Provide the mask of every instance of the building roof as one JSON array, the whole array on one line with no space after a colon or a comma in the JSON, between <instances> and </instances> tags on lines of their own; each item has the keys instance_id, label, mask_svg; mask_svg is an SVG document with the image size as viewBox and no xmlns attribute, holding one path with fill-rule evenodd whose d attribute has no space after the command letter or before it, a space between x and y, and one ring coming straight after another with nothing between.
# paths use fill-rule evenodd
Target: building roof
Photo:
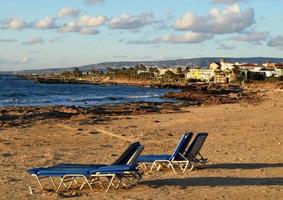
<instances>
[{"instance_id":1,"label":"building roof","mask_svg":"<svg viewBox=\"0 0 283 200\"><path fill-rule=\"evenodd\" d=\"M256 64L252 63L244 63L246 64L241 64L238 66L243 67L260 67Z\"/></svg>"},{"instance_id":2,"label":"building roof","mask_svg":"<svg viewBox=\"0 0 283 200\"><path fill-rule=\"evenodd\" d=\"M279 69L283 69L283 63L277 63L276 62L275 67Z\"/></svg>"}]
</instances>

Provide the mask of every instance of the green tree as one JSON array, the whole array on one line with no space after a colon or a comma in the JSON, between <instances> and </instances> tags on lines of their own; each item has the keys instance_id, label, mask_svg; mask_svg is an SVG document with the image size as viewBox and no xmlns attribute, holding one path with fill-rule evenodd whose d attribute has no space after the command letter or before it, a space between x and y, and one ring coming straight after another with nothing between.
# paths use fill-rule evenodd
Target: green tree
<instances>
[{"instance_id":1,"label":"green tree","mask_svg":"<svg viewBox=\"0 0 283 200\"><path fill-rule=\"evenodd\" d=\"M82 72L78 69L80 68L75 68L73 72L73 75L76 77L82 77Z\"/></svg>"}]
</instances>

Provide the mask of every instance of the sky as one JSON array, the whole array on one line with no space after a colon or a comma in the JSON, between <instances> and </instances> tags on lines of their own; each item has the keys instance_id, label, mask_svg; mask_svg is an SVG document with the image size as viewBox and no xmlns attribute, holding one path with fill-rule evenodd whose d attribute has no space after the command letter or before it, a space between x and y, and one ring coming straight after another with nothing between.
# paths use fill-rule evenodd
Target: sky
<instances>
[{"instance_id":1,"label":"sky","mask_svg":"<svg viewBox=\"0 0 283 200\"><path fill-rule=\"evenodd\" d=\"M0 0L0 71L65 67L70 66L77 66L102 62L160 60L205 57L252 57L256 56L277 57L283 57L283 0L152 0L24 0Z\"/></svg>"}]
</instances>

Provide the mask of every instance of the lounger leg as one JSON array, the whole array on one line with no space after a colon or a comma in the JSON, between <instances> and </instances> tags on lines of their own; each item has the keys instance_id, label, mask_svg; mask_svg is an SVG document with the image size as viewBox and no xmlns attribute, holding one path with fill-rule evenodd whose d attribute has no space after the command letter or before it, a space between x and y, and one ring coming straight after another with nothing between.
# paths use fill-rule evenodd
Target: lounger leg
<instances>
[{"instance_id":1,"label":"lounger leg","mask_svg":"<svg viewBox=\"0 0 283 200\"><path fill-rule=\"evenodd\" d=\"M133 185L137 185L140 180L142 177L140 173L138 172L133 174L134 178L133 177L132 183Z\"/></svg>"},{"instance_id":2,"label":"lounger leg","mask_svg":"<svg viewBox=\"0 0 283 200\"><path fill-rule=\"evenodd\" d=\"M108 191L113 183L114 179L115 179L115 175L113 175L107 188L105 192L109 192Z\"/></svg>"},{"instance_id":3,"label":"lounger leg","mask_svg":"<svg viewBox=\"0 0 283 200\"><path fill-rule=\"evenodd\" d=\"M120 178L117 185L115 188L116 189L118 189L122 181Z\"/></svg>"},{"instance_id":4,"label":"lounger leg","mask_svg":"<svg viewBox=\"0 0 283 200\"><path fill-rule=\"evenodd\" d=\"M65 181L64 179L63 186L67 189L69 189L69 185L68 187L66 183L65 182ZM62 178L61 179L62 181Z\"/></svg>"},{"instance_id":5,"label":"lounger leg","mask_svg":"<svg viewBox=\"0 0 283 200\"><path fill-rule=\"evenodd\" d=\"M73 181L72 179L71 182L68 187L67 184L65 182L66 179L71 177L67 175L65 175L64 177L63 175L63 179L62 177L59 185L56 191L56 192L60 192L59 191L63 185L66 189L70 189L71 185L72 186ZM73 177L71 178L73 179Z\"/></svg>"},{"instance_id":6,"label":"lounger leg","mask_svg":"<svg viewBox=\"0 0 283 200\"><path fill-rule=\"evenodd\" d=\"M154 161L150 169L150 171L151 173L154 168L156 164L156 161Z\"/></svg>"},{"instance_id":7,"label":"lounger leg","mask_svg":"<svg viewBox=\"0 0 283 200\"><path fill-rule=\"evenodd\" d=\"M41 189L44 190L44 188L38 176L35 176L39 184Z\"/></svg>"},{"instance_id":8,"label":"lounger leg","mask_svg":"<svg viewBox=\"0 0 283 200\"><path fill-rule=\"evenodd\" d=\"M193 170L195 166L194 163L191 163L190 171L192 171Z\"/></svg>"},{"instance_id":9,"label":"lounger leg","mask_svg":"<svg viewBox=\"0 0 283 200\"><path fill-rule=\"evenodd\" d=\"M57 189L56 192L57 193L60 189L64 183L65 177L65 175L62 179L61 177L61 180Z\"/></svg>"},{"instance_id":10,"label":"lounger leg","mask_svg":"<svg viewBox=\"0 0 283 200\"><path fill-rule=\"evenodd\" d=\"M57 188L57 186L53 178L51 176L50 179L54 187L54 190L58 189Z\"/></svg>"},{"instance_id":11,"label":"lounger leg","mask_svg":"<svg viewBox=\"0 0 283 200\"><path fill-rule=\"evenodd\" d=\"M79 186L79 184L75 177L74 176L73 182L78 186Z\"/></svg>"},{"instance_id":12,"label":"lounger leg","mask_svg":"<svg viewBox=\"0 0 283 200\"><path fill-rule=\"evenodd\" d=\"M87 178L88 177L83 176L85 181L92 192L94 192L92 187L90 183Z\"/></svg>"},{"instance_id":13,"label":"lounger leg","mask_svg":"<svg viewBox=\"0 0 283 200\"><path fill-rule=\"evenodd\" d=\"M189 162L186 162L185 166L182 170L183 173L185 173L185 171L186 171L189 164Z\"/></svg>"},{"instance_id":14,"label":"lounger leg","mask_svg":"<svg viewBox=\"0 0 283 200\"><path fill-rule=\"evenodd\" d=\"M175 174L176 172L176 171L172 163L169 161L169 165L173 171Z\"/></svg>"},{"instance_id":15,"label":"lounger leg","mask_svg":"<svg viewBox=\"0 0 283 200\"><path fill-rule=\"evenodd\" d=\"M75 179L75 177L72 177L72 179L69 185L68 187L67 185L67 189L70 189L72 186Z\"/></svg>"},{"instance_id":16,"label":"lounger leg","mask_svg":"<svg viewBox=\"0 0 283 200\"><path fill-rule=\"evenodd\" d=\"M79 190L82 190L86 183L85 180L80 187Z\"/></svg>"},{"instance_id":17,"label":"lounger leg","mask_svg":"<svg viewBox=\"0 0 283 200\"><path fill-rule=\"evenodd\" d=\"M207 163L207 159L202 156L201 153L198 153L198 154L200 157L200 162L203 166L204 165Z\"/></svg>"},{"instance_id":18,"label":"lounger leg","mask_svg":"<svg viewBox=\"0 0 283 200\"><path fill-rule=\"evenodd\" d=\"M142 165L145 169L146 171L147 167L146 163L142 163Z\"/></svg>"},{"instance_id":19,"label":"lounger leg","mask_svg":"<svg viewBox=\"0 0 283 200\"><path fill-rule=\"evenodd\" d=\"M139 172L137 174L137 179L136 184L138 184L138 183L142 178L142 174L143 173Z\"/></svg>"},{"instance_id":20,"label":"lounger leg","mask_svg":"<svg viewBox=\"0 0 283 200\"><path fill-rule=\"evenodd\" d=\"M90 181L90 185L91 185L95 184L96 180L98 182L101 187L101 188L105 188L101 181L99 177L92 177ZM85 181L84 184L85 186ZM82 184L82 186L83 186L83 185Z\"/></svg>"},{"instance_id":21,"label":"lounger leg","mask_svg":"<svg viewBox=\"0 0 283 200\"><path fill-rule=\"evenodd\" d=\"M105 187L99 177L97 178L98 182L102 188L106 188Z\"/></svg>"}]
</instances>

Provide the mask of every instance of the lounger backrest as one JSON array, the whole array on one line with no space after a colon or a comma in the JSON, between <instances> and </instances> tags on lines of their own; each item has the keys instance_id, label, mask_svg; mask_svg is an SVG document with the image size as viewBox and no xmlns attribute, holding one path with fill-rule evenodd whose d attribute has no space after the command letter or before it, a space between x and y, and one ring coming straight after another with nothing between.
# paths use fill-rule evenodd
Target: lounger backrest
<instances>
[{"instance_id":1,"label":"lounger backrest","mask_svg":"<svg viewBox=\"0 0 283 200\"><path fill-rule=\"evenodd\" d=\"M142 152L144 148L143 144L142 146L141 144L136 151L132 156L127 163L127 165L135 164L137 160L137 159L140 155Z\"/></svg>"},{"instance_id":2,"label":"lounger backrest","mask_svg":"<svg viewBox=\"0 0 283 200\"><path fill-rule=\"evenodd\" d=\"M198 133L197 135L187 150L185 154L185 157L189 158L194 159L200 151L208 135L208 133Z\"/></svg>"},{"instance_id":3,"label":"lounger backrest","mask_svg":"<svg viewBox=\"0 0 283 200\"><path fill-rule=\"evenodd\" d=\"M189 132L191 133L187 133L182 136L171 157L170 156L170 160L175 159L173 160L177 160L181 159L182 160L181 156L179 155L181 154L183 155L192 137L193 133Z\"/></svg>"},{"instance_id":4,"label":"lounger backrest","mask_svg":"<svg viewBox=\"0 0 283 200\"><path fill-rule=\"evenodd\" d=\"M130 159L137 150L139 146L141 146L139 142L134 142L136 143L132 143L121 155L112 165L126 165Z\"/></svg>"}]
</instances>

